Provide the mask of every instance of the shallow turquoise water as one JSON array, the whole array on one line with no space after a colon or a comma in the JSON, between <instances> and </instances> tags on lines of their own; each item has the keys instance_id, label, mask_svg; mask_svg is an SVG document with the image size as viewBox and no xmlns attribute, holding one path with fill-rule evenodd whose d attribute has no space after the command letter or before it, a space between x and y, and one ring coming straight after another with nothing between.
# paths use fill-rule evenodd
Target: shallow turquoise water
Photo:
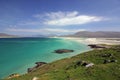
<instances>
[{"instance_id":1,"label":"shallow turquoise water","mask_svg":"<svg viewBox=\"0 0 120 80\"><path fill-rule=\"evenodd\" d=\"M61 39L51 38L12 38L6 39L2 38L1 40L0 38L0 78L6 77L7 76L13 73L17 73L22 74L27 72L27 68L32 67L36 64L33 63L40 61L46 62L50 62L64 58L73 56L78 54L82 52L84 52L90 50L90 48L84 44L75 42L73 41ZM62 54L57 54L52 52L57 49L72 49L76 51L72 53Z\"/></svg>"}]
</instances>

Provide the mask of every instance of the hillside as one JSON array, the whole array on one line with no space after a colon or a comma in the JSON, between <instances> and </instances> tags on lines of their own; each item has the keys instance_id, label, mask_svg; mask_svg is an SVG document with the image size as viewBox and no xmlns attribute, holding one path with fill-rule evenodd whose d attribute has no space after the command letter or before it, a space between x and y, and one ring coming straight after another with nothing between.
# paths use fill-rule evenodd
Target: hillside
<instances>
[{"instance_id":1,"label":"hillside","mask_svg":"<svg viewBox=\"0 0 120 80\"><path fill-rule=\"evenodd\" d=\"M116 32L108 31L99 31L95 32L85 31L82 31L78 32L72 35L67 35L70 37L81 37L94 38L120 38L120 32Z\"/></svg>"},{"instance_id":2,"label":"hillside","mask_svg":"<svg viewBox=\"0 0 120 80\"><path fill-rule=\"evenodd\" d=\"M120 80L120 53L120 46L114 46L114 47L107 49L99 50L95 50L91 51L81 54L77 55L73 57L60 60L50 63L44 65L40 67L36 70L27 74L23 75L22 76L10 79L8 80ZM88 67L87 66L86 68L85 63L92 63L95 65Z\"/></svg>"},{"instance_id":3,"label":"hillside","mask_svg":"<svg viewBox=\"0 0 120 80\"><path fill-rule=\"evenodd\" d=\"M15 37L15 35L12 35L4 33L0 33L0 37Z\"/></svg>"}]
</instances>

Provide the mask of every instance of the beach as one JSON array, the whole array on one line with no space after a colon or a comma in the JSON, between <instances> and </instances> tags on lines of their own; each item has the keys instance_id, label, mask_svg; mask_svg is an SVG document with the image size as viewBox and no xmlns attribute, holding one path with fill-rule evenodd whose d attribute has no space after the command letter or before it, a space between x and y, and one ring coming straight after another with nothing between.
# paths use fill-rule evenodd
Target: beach
<instances>
[{"instance_id":1,"label":"beach","mask_svg":"<svg viewBox=\"0 0 120 80\"><path fill-rule=\"evenodd\" d=\"M71 40L75 41L86 44L100 44L113 45L119 45L120 43L120 38L86 38L72 37L59 37L59 38Z\"/></svg>"}]
</instances>

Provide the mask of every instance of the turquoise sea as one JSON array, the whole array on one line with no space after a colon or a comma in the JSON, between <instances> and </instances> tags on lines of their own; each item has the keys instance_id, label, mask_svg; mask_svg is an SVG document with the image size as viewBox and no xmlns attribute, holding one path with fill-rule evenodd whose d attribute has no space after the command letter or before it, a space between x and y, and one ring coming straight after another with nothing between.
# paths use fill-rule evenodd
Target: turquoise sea
<instances>
[{"instance_id":1,"label":"turquoise sea","mask_svg":"<svg viewBox=\"0 0 120 80\"><path fill-rule=\"evenodd\" d=\"M57 38L0 38L0 78L3 78L13 73L16 73L23 74L27 72L27 68L29 68L35 66L35 62L50 62L64 58L70 57L78 54L82 52L84 52L90 50L90 48L86 45L82 43L80 43L73 41ZM58 54L54 53L54 49L55 50L58 49L72 49L76 51L72 53Z\"/></svg>"}]
</instances>

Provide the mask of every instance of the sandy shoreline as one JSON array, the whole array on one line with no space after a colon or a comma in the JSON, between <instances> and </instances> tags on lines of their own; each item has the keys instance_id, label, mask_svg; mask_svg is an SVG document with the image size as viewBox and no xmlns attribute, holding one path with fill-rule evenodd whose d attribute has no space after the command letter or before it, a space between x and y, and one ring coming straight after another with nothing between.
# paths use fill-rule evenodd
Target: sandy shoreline
<instances>
[{"instance_id":1,"label":"sandy shoreline","mask_svg":"<svg viewBox=\"0 0 120 80\"><path fill-rule=\"evenodd\" d=\"M83 38L69 37L53 37L55 38L59 38L64 39L73 40L81 43L90 44L101 44L114 45L120 45L120 38Z\"/></svg>"}]
</instances>

